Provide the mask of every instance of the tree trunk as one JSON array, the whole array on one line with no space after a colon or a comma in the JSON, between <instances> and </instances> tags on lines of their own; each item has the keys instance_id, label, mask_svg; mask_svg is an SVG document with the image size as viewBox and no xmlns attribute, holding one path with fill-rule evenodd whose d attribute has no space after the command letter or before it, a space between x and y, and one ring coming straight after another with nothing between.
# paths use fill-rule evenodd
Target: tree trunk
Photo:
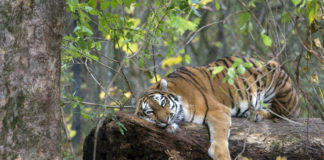
<instances>
[{"instance_id":1,"label":"tree trunk","mask_svg":"<svg viewBox=\"0 0 324 160\"><path fill-rule=\"evenodd\" d=\"M104 160L113 159L119 160L128 159L183 159L187 160L192 159L210 159L207 154L209 143L208 129L202 125L187 123L180 126L181 130L172 134L146 121L141 119L134 115L125 113L117 113L117 121L112 121L108 117L98 131L97 142L96 159ZM231 152L232 160L240 154L244 157L248 157L254 159L276 159L277 156L284 156L290 159L324 159L324 122L319 119L309 119L308 126L306 118L297 120L301 125L292 124L284 120L280 120L276 123L271 120L264 120L260 122L251 122L241 118L232 118L231 137L230 135L229 146ZM92 160L95 137L95 129L85 138L83 160ZM120 131L119 121L128 129L123 136Z\"/></svg>"},{"instance_id":2,"label":"tree trunk","mask_svg":"<svg viewBox=\"0 0 324 160\"><path fill-rule=\"evenodd\" d=\"M0 3L0 159L61 159L61 148L60 121L61 117L60 106L60 92L59 88L60 74L60 51L64 22L65 0L45 1L35 0L31 1L27 0L1 0Z\"/></svg>"}]
</instances>

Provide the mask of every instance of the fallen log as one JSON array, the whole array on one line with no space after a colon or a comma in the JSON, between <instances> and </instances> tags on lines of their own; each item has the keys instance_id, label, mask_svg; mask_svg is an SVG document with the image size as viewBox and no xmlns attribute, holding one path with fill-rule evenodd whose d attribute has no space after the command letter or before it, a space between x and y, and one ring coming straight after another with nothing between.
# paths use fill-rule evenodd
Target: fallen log
<instances>
[{"instance_id":1,"label":"fallen log","mask_svg":"<svg viewBox=\"0 0 324 160\"><path fill-rule=\"evenodd\" d=\"M200 159L210 159L207 154L209 143L208 129L203 125L187 123L180 125L181 129L174 133L168 133L164 130L132 114L121 112L116 114L117 121L106 118L97 133L97 138L95 138L95 127L85 139L83 150L83 160L93 160L94 141L97 143L95 156L97 160L112 160L139 159L143 160L154 159L175 159L179 160ZM245 119L239 118L232 118L231 134L229 144L232 159L246 157L254 159L276 159L277 156L286 157L289 159L324 159L324 122L319 119L297 119L300 125L291 123L281 119L276 122L272 120L263 120L260 122L251 122ZM120 121L127 129L122 136L119 123Z\"/></svg>"}]
</instances>

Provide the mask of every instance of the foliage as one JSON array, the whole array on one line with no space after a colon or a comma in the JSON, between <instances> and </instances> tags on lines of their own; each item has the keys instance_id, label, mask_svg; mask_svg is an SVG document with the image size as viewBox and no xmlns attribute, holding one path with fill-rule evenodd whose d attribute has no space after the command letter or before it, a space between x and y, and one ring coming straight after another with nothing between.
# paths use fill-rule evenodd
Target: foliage
<instances>
[{"instance_id":1,"label":"foliage","mask_svg":"<svg viewBox=\"0 0 324 160\"><path fill-rule=\"evenodd\" d=\"M246 70L245 68L249 68L248 69L252 67L252 63L248 62L242 62L244 61L240 58L237 58L234 62L232 66L229 69L228 67L227 73L224 79L223 78L223 83L226 82L227 82L231 85L235 84L234 83L234 81L237 75L240 74L238 75L242 75L244 74Z\"/></svg>"},{"instance_id":2,"label":"foliage","mask_svg":"<svg viewBox=\"0 0 324 160\"><path fill-rule=\"evenodd\" d=\"M265 61L274 58L290 73L299 89L303 116L310 115L324 117L323 73L324 68L323 51L323 29L324 23L323 2L316 0L269 1L251 0L226 1L220 0L158 0L146 1L124 0L90 0L86 1L66 0L68 13L75 25L65 34L63 42L61 83L62 103L66 112L66 120L68 124L73 123L72 109L80 106L80 113L84 121L90 126L105 114L112 113L127 105L134 105L134 98L146 88L147 84L156 82L179 66L184 65L202 65L221 57L232 55L252 57ZM236 77L244 74L247 68L251 67L251 63L244 63L241 59L237 59L231 68L225 68L221 66L210 68L213 78L221 72L226 72L225 83L233 84ZM85 93L84 97L75 95L71 85L75 82L70 67L77 63L82 64L87 73L82 73L82 79L89 79L94 82L81 84L81 90ZM117 123L123 135L128 130L121 124ZM135 87L136 92L131 91L131 87ZM71 138L73 131L70 127ZM90 93L93 89L97 92ZM90 98L93 93L95 98ZM99 69L101 65L105 69Z\"/></svg>"}]
</instances>

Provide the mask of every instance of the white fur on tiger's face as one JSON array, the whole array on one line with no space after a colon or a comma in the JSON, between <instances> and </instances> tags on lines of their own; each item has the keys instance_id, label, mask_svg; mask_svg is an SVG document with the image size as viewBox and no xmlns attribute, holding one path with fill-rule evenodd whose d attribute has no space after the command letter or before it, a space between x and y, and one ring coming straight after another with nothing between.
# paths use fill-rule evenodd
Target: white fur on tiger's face
<instances>
[{"instance_id":1,"label":"white fur on tiger's face","mask_svg":"<svg viewBox=\"0 0 324 160\"><path fill-rule=\"evenodd\" d=\"M140 100L139 101L137 109L137 113L140 117L161 127L165 127L168 128L168 131L173 132L177 129L177 123L178 123L183 120L184 116L183 110L180 97L176 96L173 94L165 92L155 92L151 94L148 94Z\"/></svg>"}]
</instances>

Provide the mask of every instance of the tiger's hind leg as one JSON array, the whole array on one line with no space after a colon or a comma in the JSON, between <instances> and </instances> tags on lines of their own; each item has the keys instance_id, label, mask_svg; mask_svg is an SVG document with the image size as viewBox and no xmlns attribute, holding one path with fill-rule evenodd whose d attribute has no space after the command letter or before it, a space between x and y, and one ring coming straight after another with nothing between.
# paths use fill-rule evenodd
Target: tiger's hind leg
<instances>
[{"instance_id":1,"label":"tiger's hind leg","mask_svg":"<svg viewBox=\"0 0 324 160\"><path fill-rule=\"evenodd\" d=\"M217 104L217 106L212 106L216 108L217 109L210 110L207 114L206 121L209 129L210 137L210 144L211 142L208 152L209 156L213 158L215 160L229 160L231 159L230 154L228 147L228 140L230 131L231 119L230 112L229 108L222 104Z\"/></svg>"}]
</instances>

